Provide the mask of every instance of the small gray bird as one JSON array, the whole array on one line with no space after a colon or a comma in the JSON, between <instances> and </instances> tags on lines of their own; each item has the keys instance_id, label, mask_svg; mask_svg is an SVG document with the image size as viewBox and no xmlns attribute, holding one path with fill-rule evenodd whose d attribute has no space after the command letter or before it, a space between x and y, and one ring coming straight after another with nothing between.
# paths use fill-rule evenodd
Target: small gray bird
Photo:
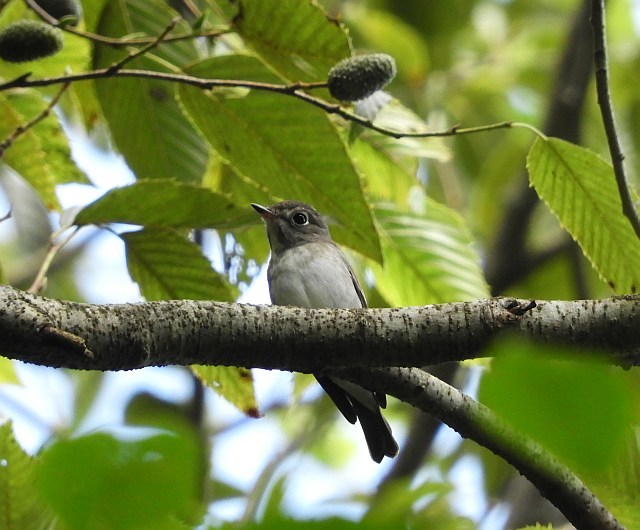
<instances>
[{"instance_id":1,"label":"small gray bird","mask_svg":"<svg viewBox=\"0 0 640 530\"><path fill-rule=\"evenodd\" d=\"M349 263L343 253L332 240L327 227L320 215L314 208L304 203L295 201L284 201L267 207L252 203L253 207L265 221L271 250L271 258L268 268L268 278L270 295L273 304L313 308L352 308L367 307L366 299ZM317 380L347 420L353 424L359 419L372 459L379 464L384 456L393 457L398 453L398 445L392 435L390 427L379 409L386 407L386 396L374 393L356 384L334 377L316 376Z\"/></svg>"}]
</instances>

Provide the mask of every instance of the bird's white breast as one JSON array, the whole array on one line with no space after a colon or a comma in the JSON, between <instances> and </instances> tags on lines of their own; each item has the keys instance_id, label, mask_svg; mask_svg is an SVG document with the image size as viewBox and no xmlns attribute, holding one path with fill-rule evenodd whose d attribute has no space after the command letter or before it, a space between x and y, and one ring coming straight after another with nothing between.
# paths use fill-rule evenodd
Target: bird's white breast
<instances>
[{"instance_id":1,"label":"bird's white breast","mask_svg":"<svg viewBox=\"0 0 640 530\"><path fill-rule=\"evenodd\" d=\"M276 259L272 256L268 272L272 303L279 305L290 305L310 308L333 307L349 308L362 306L352 279L346 259L337 247L326 243L309 243L284 251Z\"/></svg>"}]
</instances>

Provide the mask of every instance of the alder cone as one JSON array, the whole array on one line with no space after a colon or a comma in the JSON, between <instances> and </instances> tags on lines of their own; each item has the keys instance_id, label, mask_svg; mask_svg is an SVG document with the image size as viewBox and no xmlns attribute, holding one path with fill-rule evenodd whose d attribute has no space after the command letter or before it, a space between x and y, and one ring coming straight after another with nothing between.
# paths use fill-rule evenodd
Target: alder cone
<instances>
[{"instance_id":1,"label":"alder cone","mask_svg":"<svg viewBox=\"0 0 640 530\"><path fill-rule=\"evenodd\" d=\"M30 20L21 20L11 24L0 30L0 59L15 63L28 62L50 56L61 50L63 44L60 30L40 21Z\"/></svg>"},{"instance_id":2,"label":"alder cone","mask_svg":"<svg viewBox=\"0 0 640 530\"><path fill-rule=\"evenodd\" d=\"M397 71L394 59L390 55L380 53L356 56L344 59L331 68L328 74L327 84L329 91L334 98L343 101L356 101L366 98L382 88L394 78Z\"/></svg>"}]
</instances>

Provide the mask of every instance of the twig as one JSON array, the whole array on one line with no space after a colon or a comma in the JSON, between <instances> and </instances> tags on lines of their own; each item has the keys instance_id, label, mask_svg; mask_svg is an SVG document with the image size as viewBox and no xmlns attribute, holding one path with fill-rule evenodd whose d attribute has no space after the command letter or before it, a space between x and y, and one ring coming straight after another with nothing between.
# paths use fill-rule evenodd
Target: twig
<instances>
[{"instance_id":1,"label":"twig","mask_svg":"<svg viewBox=\"0 0 640 530\"><path fill-rule=\"evenodd\" d=\"M59 235L58 231L51 234L50 241L50 247L36 276L31 286L29 287L28 292L36 294L40 293L46 286L46 280L47 274L56 255L71 239L78 231L80 227L75 227L70 233L62 242L55 244L53 242L55 238Z\"/></svg>"},{"instance_id":2,"label":"twig","mask_svg":"<svg viewBox=\"0 0 640 530\"><path fill-rule=\"evenodd\" d=\"M75 35L97 43L117 47L121 46L144 45L149 44L155 41L156 37L125 38L109 37L81 30L68 24L64 24L52 17L45 11L33 0L24 0L28 7L32 10L44 21L53 26L58 27L62 30ZM232 31L230 28L184 33L173 35L167 35L162 41L166 43L202 37L215 37L223 35Z\"/></svg>"},{"instance_id":3,"label":"twig","mask_svg":"<svg viewBox=\"0 0 640 530\"><path fill-rule=\"evenodd\" d=\"M207 90L219 87L244 88L289 95L319 108L328 113L337 115L348 121L356 123L364 127L397 139L406 137L417 138L442 137L476 133L516 127L532 128L525 124L506 121L485 125L465 128L455 125L445 130L425 132L404 132L386 128L376 125L372 121L354 113L337 104L330 103L320 98L307 94L301 90L305 89L322 87L324 83L297 83L286 85L243 80L233 80L200 78L184 74L134 69L116 69L109 67L80 73L48 78L30 79L30 74L24 74L12 80L0 85L0 92L11 88L47 86L63 83L68 83L114 77L143 78L167 82L184 84Z\"/></svg>"},{"instance_id":4,"label":"twig","mask_svg":"<svg viewBox=\"0 0 640 530\"><path fill-rule=\"evenodd\" d=\"M309 439L310 433L305 430L300 432L281 450L276 453L267 463L254 482L254 487L247 495L246 503L244 511L238 523L248 524L255 519L261 502L277 470L284 461L295 452Z\"/></svg>"},{"instance_id":5,"label":"twig","mask_svg":"<svg viewBox=\"0 0 640 530\"><path fill-rule=\"evenodd\" d=\"M178 17L174 17L161 33L149 43L141 48L131 52L121 60L111 65L108 69L108 71L115 72L121 70L123 66L131 61L157 47L176 26L181 19Z\"/></svg>"},{"instance_id":6,"label":"twig","mask_svg":"<svg viewBox=\"0 0 640 530\"><path fill-rule=\"evenodd\" d=\"M4 216L0 217L0 222L3 222L11 218L12 216L12 209L10 208L9 210Z\"/></svg>"},{"instance_id":7,"label":"twig","mask_svg":"<svg viewBox=\"0 0 640 530\"><path fill-rule=\"evenodd\" d=\"M17 127L4 141L0 142L0 159L4 154L4 153L19 137L48 116L59 100L70 84L70 82L65 82L59 91L55 95L43 111L25 124Z\"/></svg>"},{"instance_id":8,"label":"twig","mask_svg":"<svg viewBox=\"0 0 640 530\"><path fill-rule=\"evenodd\" d=\"M640 239L640 220L629 189L624 163L624 156L618 134L611 99L609 81L609 70L606 39L606 24L604 14L604 0L592 0L591 18L594 46L594 59L597 97L600 108L617 184L622 203L623 213L629 220L636 234Z\"/></svg>"}]
</instances>

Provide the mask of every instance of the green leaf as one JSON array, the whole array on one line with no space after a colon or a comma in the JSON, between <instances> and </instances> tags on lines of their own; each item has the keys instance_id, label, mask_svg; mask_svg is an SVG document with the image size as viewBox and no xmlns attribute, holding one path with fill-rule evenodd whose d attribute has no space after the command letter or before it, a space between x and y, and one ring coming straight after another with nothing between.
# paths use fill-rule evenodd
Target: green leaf
<instances>
[{"instance_id":1,"label":"green leaf","mask_svg":"<svg viewBox=\"0 0 640 530\"><path fill-rule=\"evenodd\" d=\"M422 185L416 176L418 169L418 156L446 160L449 155L447 148L439 142L430 143L432 148L427 152L426 145L419 146L414 143L407 145L402 142L379 134L371 135L365 133L354 139L349 145L349 152L352 159L357 166L364 179L367 196L375 202L384 202L393 203L399 210L410 211L416 207L420 207L424 201L424 193Z\"/></svg>"},{"instance_id":2,"label":"green leaf","mask_svg":"<svg viewBox=\"0 0 640 530\"><path fill-rule=\"evenodd\" d=\"M628 378L623 369L598 362L595 353L565 349L524 342L520 339L510 339L496 344L488 354L494 357L490 370L481 380L480 399L519 430L543 444L564 461L582 471L595 472L605 470L622 452L632 420L631 408L633 401Z\"/></svg>"},{"instance_id":3,"label":"green leaf","mask_svg":"<svg viewBox=\"0 0 640 530\"><path fill-rule=\"evenodd\" d=\"M188 430L151 435L140 429L130 428L126 439L118 439L106 433L97 433L70 440L59 441L48 447L41 456L37 486L62 521L72 530L93 528L131 530L158 528L163 530L182 528L176 520L192 520L199 510L197 500L201 477L200 449L197 438Z\"/></svg>"},{"instance_id":4,"label":"green leaf","mask_svg":"<svg viewBox=\"0 0 640 530\"><path fill-rule=\"evenodd\" d=\"M16 374L13 361L5 357L0 357L0 384L18 384L19 380Z\"/></svg>"},{"instance_id":5,"label":"green leaf","mask_svg":"<svg viewBox=\"0 0 640 530\"><path fill-rule=\"evenodd\" d=\"M83 12L83 20L86 30L92 32L96 32L100 17L105 5L110 2L107 0L82 0Z\"/></svg>"},{"instance_id":6,"label":"green leaf","mask_svg":"<svg viewBox=\"0 0 640 530\"><path fill-rule=\"evenodd\" d=\"M248 416L256 418L261 417L256 399L252 372L245 368L233 367L192 365L191 369L200 380L233 405L240 411Z\"/></svg>"},{"instance_id":7,"label":"green leaf","mask_svg":"<svg viewBox=\"0 0 640 530\"><path fill-rule=\"evenodd\" d=\"M617 293L637 292L640 285L640 243L627 218L623 216L621 201L611 166L589 150L556 138L537 138L527 157L527 166L532 185L560 222L576 241L599 274Z\"/></svg>"},{"instance_id":8,"label":"green leaf","mask_svg":"<svg viewBox=\"0 0 640 530\"><path fill-rule=\"evenodd\" d=\"M56 178L47 162L47 156L43 146L43 139L31 129L15 139L11 145L5 152L2 159L4 163L11 167L35 189L48 209L59 209L59 204L55 192ZM4 141L19 127L24 126L33 116L25 117L16 107L17 98L0 95L0 114L4 117L0 122L0 141Z\"/></svg>"},{"instance_id":9,"label":"green leaf","mask_svg":"<svg viewBox=\"0 0 640 530\"><path fill-rule=\"evenodd\" d=\"M204 92L187 86L181 86L178 90L181 101L193 120L221 157L246 181L252 181L257 189L266 190L273 201L287 199L301 200L313 204L320 212L333 218L337 223L330 228L336 240L376 260L380 259L379 241L368 206L363 195L360 178L335 127L322 111L289 97L262 91L254 91L245 95L239 92L219 91ZM238 55L229 55L205 60L188 69L190 74L208 78L245 79L267 82L278 82L255 58Z\"/></svg>"},{"instance_id":10,"label":"green leaf","mask_svg":"<svg viewBox=\"0 0 640 530\"><path fill-rule=\"evenodd\" d=\"M425 197L424 214L402 213L389 206L376 207L375 213L379 224L385 266L371 265L375 275L375 286L392 306L410 306L485 298L489 296L489 291L481 270L478 256L472 247L473 242L462 218L452 210L432 200Z\"/></svg>"},{"instance_id":11,"label":"green leaf","mask_svg":"<svg viewBox=\"0 0 640 530\"><path fill-rule=\"evenodd\" d=\"M329 19L320 6L314 2L295 0L242 0L240 14L234 21L234 27L243 38L262 58L268 64L280 74L291 81L320 81L325 79L330 68L340 60L351 55L350 43L346 29L338 22Z\"/></svg>"},{"instance_id":12,"label":"green leaf","mask_svg":"<svg viewBox=\"0 0 640 530\"><path fill-rule=\"evenodd\" d=\"M399 75L405 77L409 84L422 81L426 75L429 61L427 45L421 34L414 25L408 23L392 13L374 9L370 6L360 10L355 4L348 4L346 10L347 20L349 27L362 35L366 40L368 47L378 52L383 52L393 56L397 63Z\"/></svg>"},{"instance_id":13,"label":"green leaf","mask_svg":"<svg viewBox=\"0 0 640 530\"><path fill-rule=\"evenodd\" d=\"M590 474L586 479L586 484L598 497L616 517L625 528L633 529L640 528L640 442L635 434L636 430L629 429L626 446L614 463L602 473ZM637 377L632 381L635 394L633 403L637 403Z\"/></svg>"},{"instance_id":14,"label":"green leaf","mask_svg":"<svg viewBox=\"0 0 640 530\"><path fill-rule=\"evenodd\" d=\"M102 79L95 82L96 91L114 142L138 178L174 178L187 182L200 182L205 168L209 149L184 116L175 98L175 89L171 84L147 79ZM136 32L149 36L155 36L161 33L176 14L161 0L147 0L141 1L128 0L117 2L108 2L103 10L97 32L104 35L120 37ZM181 66L198 58L193 40L182 40L163 44L153 52L159 61L150 56L132 61L126 67L177 72ZM129 52L121 47L97 46L93 63L96 68L107 67L121 59ZM176 31L189 32L189 27L185 22L178 24Z\"/></svg>"},{"instance_id":15,"label":"green leaf","mask_svg":"<svg viewBox=\"0 0 640 530\"><path fill-rule=\"evenodd\" d=\"M29 133L40 142L44 157L44 166L50 171L55 184L76 183L89 184L89 179L78 167L72 159L68 138L55 112L50 111L49 115L33 127L29 129ZM49 103L41 95L34 92L24 92L10 95L7 99L13 108L28 120L35 118L43 112Z\"/></svg>"},{"instance_id":16,"label":"green leaf","mask_svg":"<svg viewBox=\"0 0 640 530\"><path fill-rule=\"evenodd\" d=\"M5 422L0 427L0 499L0 527L4 530L43 530L49 527L52 521L52 516L49 510L45 508L39 495L35 493L33 488L36 460L25 453L14 438L11 422Z\"/></svg>"},{"instance_id":17,"label":"green leaf","mask_svg":"<svg viewBox=\"0 0 640 530\"><path fill-rule=\"evenodd\" d=\"M178 228L227 228L254 222L256 216L250 209L248 204L243 208L237 206L224 196L197 185L178 182L166 179L162 180L139 181L132 185L114 189L87 206L76 215L75 222L79 225L113 223L123 223L147 226L162 226Z\"/></svg>"},{"instance_id":18,"label":"green leaf","mask_svg":"<svg viewBox=\"0 0 640 530\"><path fill-rule=\"evenodd\" d=\"M150 228L139 231L120 234L126 245L126 259L129 272L133 280L137 282L144 297L148 300L179 299L202 300L235 300L236 291L217 273L212 268L210 263L202 254L199 247L175 231L167 228Z\"/></svg>"}]
</instances>

